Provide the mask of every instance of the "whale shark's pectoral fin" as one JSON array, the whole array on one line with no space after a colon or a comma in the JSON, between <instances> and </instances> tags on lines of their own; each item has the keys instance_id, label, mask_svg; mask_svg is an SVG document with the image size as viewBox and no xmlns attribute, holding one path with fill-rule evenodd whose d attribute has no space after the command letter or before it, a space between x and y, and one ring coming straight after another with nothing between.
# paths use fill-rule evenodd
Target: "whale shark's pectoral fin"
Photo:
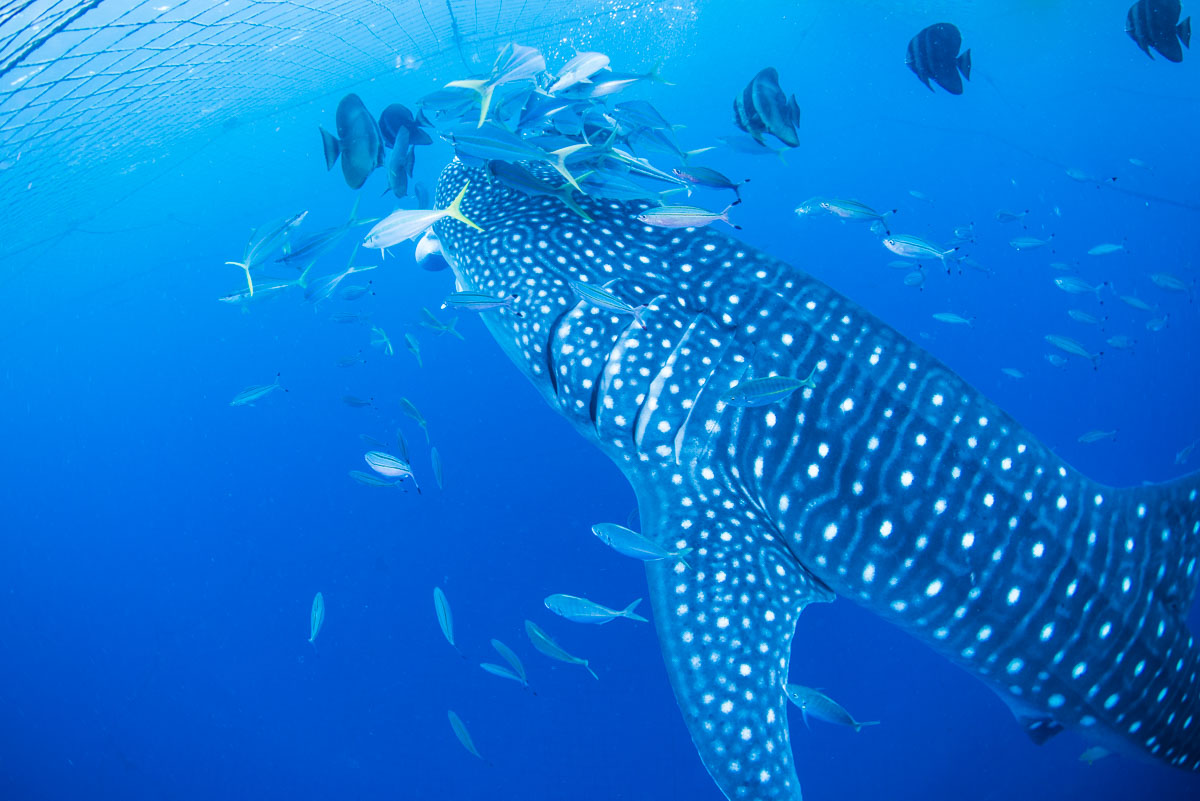
<instances>
[{"instance_id":1,"label":"whale shark's pectoral fin","mask_svg":"<svg viewBox=\"0 0 1200 801\"><path fill-rule=\"evenodd\" d=\"M729 799L801 799L801 794L790 747L783 687L788 671L791 641L800 610L810 602L832 600L834 594L799 564L770 526L760 521L752 510L725 510L712 501L709 510L700 509L704 494L679 499L678 514L652 514L643 506L643 520L652 524L645 533L660 542L693 547L686 564L670 559L647 563L652 608L669 677L692 739L709 773Z\"/></svg>"},{"instance_id":2,"label":"whale shark's pectoral fin","mask_svg":"<svg viewBox=\"0 0 1200 801\"><path fill-rule=\"evenodd\" d=\"M1001 698L1007 705L1032 742L1037 745L1041 745L1064 730L1064 726L1047 713L1033 706L1013 697L997 691Z\"/></svg>"}]
</instances>

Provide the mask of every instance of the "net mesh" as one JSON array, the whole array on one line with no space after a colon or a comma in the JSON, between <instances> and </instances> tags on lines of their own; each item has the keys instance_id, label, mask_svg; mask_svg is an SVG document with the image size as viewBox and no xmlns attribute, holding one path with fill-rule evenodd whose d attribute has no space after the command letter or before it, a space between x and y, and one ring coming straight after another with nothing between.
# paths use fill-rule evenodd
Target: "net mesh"
<instances>
[{"instance_id":1,"label":"net mesh","mask_svg":"<svg viewBox=\"0 0 1200 801\"><path fill-rule=\"evenodd\" d=\"M141 186L187 151L187 143L211 138L215 131L391 73L423 70L485 71L502 45L514 39L549 53L621 32L623 45L640 38L661 45L695 17L692 0L312 0L0 0L0 260L5 260L60 237Z\"/></svg>"}]
</instances>

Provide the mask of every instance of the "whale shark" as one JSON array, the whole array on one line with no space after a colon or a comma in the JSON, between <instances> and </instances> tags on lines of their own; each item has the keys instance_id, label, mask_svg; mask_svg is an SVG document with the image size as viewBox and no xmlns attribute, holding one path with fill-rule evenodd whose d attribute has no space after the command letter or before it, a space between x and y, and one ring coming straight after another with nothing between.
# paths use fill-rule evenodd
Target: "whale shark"
<instances>
[{"instance_id":1,"label":"whale shark","mask_svg":"<svg viewBox=\"0 0 1200 801\"><path fill-rule=\"evenodd\" d=\"M809 604L844 597L897 625L981 679L1003 699L1034 743L1069 728L1110 750L1200 771L1200 654L1184 620L1195 594L1200 543L1200 473L1165 484L1119 489L1100 485L1077 472L956 374L879 319L810 275L710 227L662 229L637 220L649 204L583 198L583 216L557 198L516 192L457 160L443 168L435 197L439 209L464 192L459 208L480 230L448 217L434 227L461 290L515 298L511 308L485 312L482 320L499 345L549 404L618 465L636 494L643 536L683 556L646 563L649 597L669 680L702 764L728 799L801 799L789 738L785 692L791 648L800 614ZM727 403L738 384L772 376L796 378L796 391L762 405ZM584 283L640 310L635 318L572 288ZM550 180L549 166L530 163L528 169Z\"/></svg>"}]
</instances>

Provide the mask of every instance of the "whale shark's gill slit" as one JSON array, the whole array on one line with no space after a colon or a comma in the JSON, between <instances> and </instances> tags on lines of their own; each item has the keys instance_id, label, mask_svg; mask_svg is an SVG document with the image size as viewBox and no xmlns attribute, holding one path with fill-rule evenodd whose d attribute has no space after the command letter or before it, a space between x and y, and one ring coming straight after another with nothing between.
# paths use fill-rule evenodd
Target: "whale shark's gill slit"
<instances>
[{"instance_id":1,"label":"whale shark's gill slit","mask_svg":"<svg viewBox=\"0 0 1200 801\"><path fill-rule=\"evenodd\" d=\"M658 407L658 400L667 381L671 378L680 355L688 345L691 337L704 313L699 311L693 318L678 340L675 346L652 381L646 396L638 409L634 429L634 444L640 451L650 418Z\"/></svg>"},{"instance_id":2,"label":"whale shark's gill slit","mask_svg":"<svg viewBox=\"0 0 1200 801\"><path fill-rule=\"evenodd\" d=\"M568 307L557 316L550 325L544 355L547 370L553 391L557 397L559 388L555 355L556 350L554 346L563 320L574 308Z\"/></svg>"}]
</instances>

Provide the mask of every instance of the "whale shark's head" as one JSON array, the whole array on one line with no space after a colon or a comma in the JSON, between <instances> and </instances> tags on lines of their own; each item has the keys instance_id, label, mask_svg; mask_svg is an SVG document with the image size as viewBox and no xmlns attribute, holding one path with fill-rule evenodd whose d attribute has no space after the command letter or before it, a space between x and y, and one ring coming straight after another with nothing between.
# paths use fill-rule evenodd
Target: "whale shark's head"
<instances>
[{"instance_id":1,"label":"whale shark's head","mask_svg":"<svg viewBox=\"0 0 1200 801\"><path fill-rule=\"evenodd\" d=\"M712 227L679 229L650 226L637 218L651 203L581 197L575 210L556 197L531 195L511 188L456 160L444 168L436 192L436 206L443 209L468 185L459 208L481 231L448 217L435 224L443 252L462 289L503 297L517 295L515 306L523 315L500 309L483 313L483 320L499 344L555 407L586 413L587 394L599 379L595 374L616 355L623 362L661 363L679 342L685 322L703 311L714 326L734 331L749 305L749 292L783 292L800 272L744 246ZM582 298L572 285L574 281L600 288L631 307L648 307L638 318L598 306ZM530 172L552 184L562 181L548 164L523 164ZM636 375L623 381L627 389L636 383ZM622 341L633 346L620 351Z\"/></svg>"}]
</instances>

